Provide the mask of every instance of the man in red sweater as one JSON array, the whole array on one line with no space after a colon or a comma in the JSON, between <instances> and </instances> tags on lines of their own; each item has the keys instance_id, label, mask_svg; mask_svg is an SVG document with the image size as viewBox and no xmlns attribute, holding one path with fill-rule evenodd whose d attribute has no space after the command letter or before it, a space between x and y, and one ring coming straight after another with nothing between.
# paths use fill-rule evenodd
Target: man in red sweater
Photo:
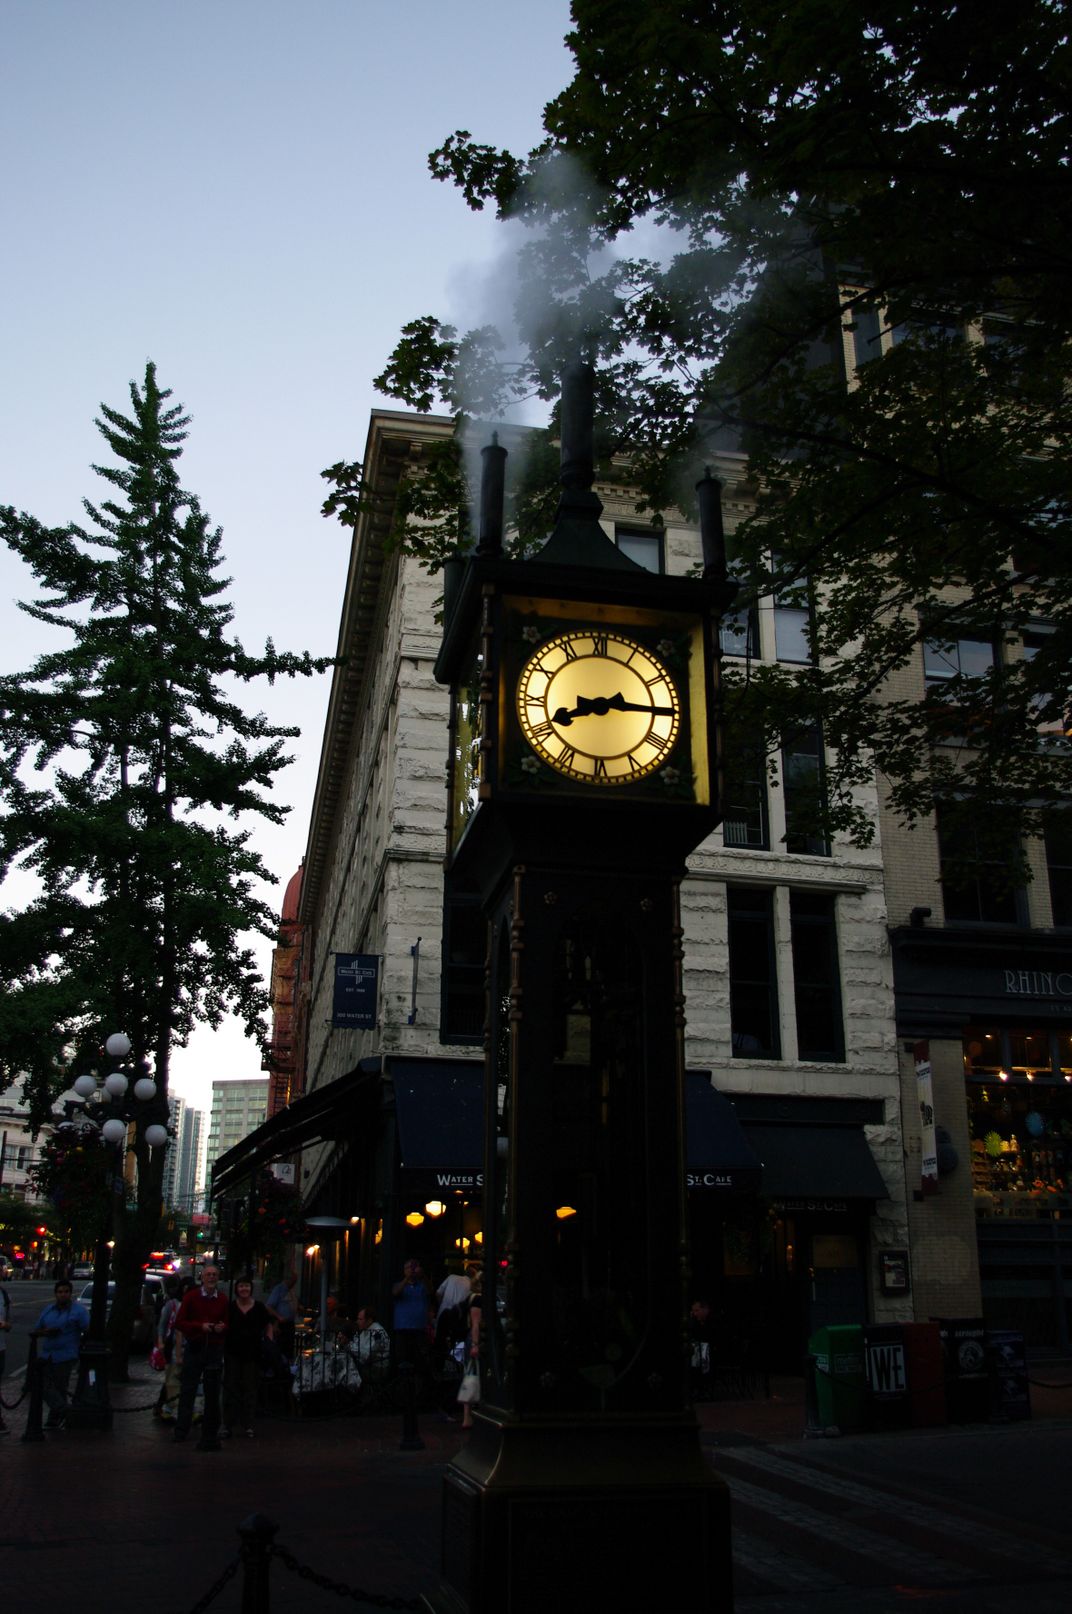
<instances>
[{"instance_id":1,"label":"man in red sweater","mask_svg":"<svg viewBox=\"0 0 1072 1614\"><path fill-rule=\"evenodd\" d=\"M192 1287L182 1300L175 1324L176 1330L182 1337L182 1355L179 1399L174 1438L177 1443L186 1439L190 1429L198 1384L203 1381L204 1409L201 1438L196 1449L204 1451L220 1451L220 1393L229 1306L227 1298L218 1291L220 1269L207 1263L202 1270L200 1286Z\"/></svg>"}]
</instances>

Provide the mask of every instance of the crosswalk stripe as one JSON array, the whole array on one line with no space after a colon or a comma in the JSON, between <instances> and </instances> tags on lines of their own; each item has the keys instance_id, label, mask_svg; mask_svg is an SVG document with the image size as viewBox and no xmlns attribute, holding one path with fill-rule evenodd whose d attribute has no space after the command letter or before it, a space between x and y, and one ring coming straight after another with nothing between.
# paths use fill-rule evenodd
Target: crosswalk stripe
<instances>
[{"instance_id":1,"label":"crosswalk stripe","mask_svg":"<svg viewBox=\"0 0 1072 1614\"><path fill-rule=\"evenodd\" d=\"M888 1561L891 1549L891 1537L861 1525L852 1524L776 1492L737 1478L727 1475L732 1498L784 1523L807 1531L826 1548L833 1542L846 1551L866 1558L873 1564ZM982 1570L951 1562L897 1540L896 1557L899 1572L933 1584L959 1584L984 1578Z\"/></svg>"},{"instance_id":2,"label":"crosswalk stripe","mask_svg":"<svg viewBox=\"0 0 1072 1614\"><path fill-rule=\"evenodd\" d=\"M734 1566L781 1591L829 1591L839 1588L844 1582L830 1572L780 1548L775 1556L772 1551L770 1542L759 1536L735 1528L732 1537Z\"/></svg>"},{"instance_id":3,"label":"crosswalk stripe","mask_svg":"<svg viewBox=\"0 0 1072 1614\"><path fill-rule=\"evenodd\" d=\"M799 1463L772 1452L750 1448L733 1450L732 1460L753 1469L804 1484L811 1490L886 1511L905 1521L939 1532L946 1537L984 1548L989 1553L1023 1563L1025 1542L1002 1531L988 1520L977 1522L942 1510L940 1504L920 1502L884 1491L840 1475ZM1031 1561L1034 1569L1065 1576L1072 1573L1072 1556L1051 1550L1033 1540L1030 1545ZM726 1477L733 1489L733 1479L727 1473Z\"/></svg>"}]
</instances>

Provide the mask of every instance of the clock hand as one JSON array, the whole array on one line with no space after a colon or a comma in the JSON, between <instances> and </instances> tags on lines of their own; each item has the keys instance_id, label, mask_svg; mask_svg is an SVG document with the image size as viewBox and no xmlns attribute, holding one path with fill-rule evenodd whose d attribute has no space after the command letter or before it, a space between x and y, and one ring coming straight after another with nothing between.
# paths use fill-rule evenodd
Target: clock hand
<instances>
[{"instance_id":1,"label":"clock hand","mask_svg":"<svg viewBox=\"0 0 1072 1614\"><path fill-rule=\"evenodd\" d=\"M611 710L625 712L635 711L655 715L674 716L673 707L658 706L642 703L627 702L618 691L613 696L590 698L578 695L576 706L571 710L561 706L552 716L551 721L558 726L570 726L574 718L590 715L606 716Z\"/></svg>"}]
</instances>

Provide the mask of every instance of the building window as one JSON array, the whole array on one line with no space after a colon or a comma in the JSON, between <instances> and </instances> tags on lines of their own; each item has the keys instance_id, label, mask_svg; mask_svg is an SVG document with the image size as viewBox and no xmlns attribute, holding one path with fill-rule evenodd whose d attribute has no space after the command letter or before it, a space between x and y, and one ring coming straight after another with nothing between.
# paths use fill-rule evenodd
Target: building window
<instances>
[{"instance_id":1,"label":"building window","mask_svg":"<svg viewBox=\"0 0 1072 1614\"><path fill-rule=\"evenodd\" d=\"M777 660L798 663L810 663L813 659L809 633L811 621L811 607L806 580L797 579L780 585L774 595L775 652ZM780 559L775 555L772 563L776 570Z\"/></svg>"},{"instance_id":2,"label":"building window","mask_svg":"<svg viewBox=\"0 0 1072 1614\"><path fill-rule=\"evenodd\" d=\"M1031 676L1044 686L1032 695L1031 700L1036 716L1040 733L1069 735L1072 729L1067 688L1060 694L1054 694L1052 686L1063 683L1061 657L1053 654L1054 644L1053 629L1045 624L1024 631L1022 636L1023 662L1030 663L1041 657L1039 668ZM1052 684L1048 690L1045 684Z\"/></svg>"},{"instance_id":3,"label":"building window","mask_svg":"<svg viewBox=\"0 0 1072 1614\"><path fill-rule=\"evenodd\" d=\"M719 629L720 647L723 655L759 659L758 617L754 607L745 607L737 611L722 616Z\"/></svg>"},{"instance_id":4,"label":"building window","mask_svg":"<svg viewBox=\"0 0 1072 1614\"><path fill-rule=\"evenodd\" d=\"M1072 1210L1072 1134L1069 1130L1068 1082L1072 1082L1072 1036L1042 1027L1020 1030L967 1026L963 1045L971 1155L971 1183L977 1216L1037 1220L1042 1207L1047 1214Z\"/></svg>"},{"instance_id":5,"label":"building window","mask_svg":"<svg viewBox=\"0 0 1072 1614\"><path fill-rule=\"evenodd\" d=\"M447 1043L478 1043L483 1037L485 1014L485 976L487 947L486 922L477 893L451 891L445 893L443 938L440 1040Z\"/></svg>"},{"instance_id":6,"label":"building window","mask_svg":"<svg viewBox=\"0 0 1072 1614\"><path fill-rule=\"evenodd\" d=\"M825 857L830 855L830 845L822 824L825 807L825 787L822 734L819 726L815 725L784 740L782 750L783 788L786 825L785 844L787 852Z\"/></svg>"},{"instance_id":7,"label":"building window","mask_svg":"<svg viewBox=\"0 0 1072 1614\"><path fill-rule=\"evenodd\" d=\"M1067 810L1049 815L1044 826L1044 838L1054 926L1072 926L1072 811Z\"/></svg>"},{"instance_id":8,"label":"building window","mask_svg":"<svg viewBox=\"0 0 1072 1614\"><path fill-rule=\"evenodd\" d=\"M1020 902L1012 877L1012 849L991 823L981 828L979 822L963 811L938 807L937 818L941 879L946 922L1014 924L1020 922Z\"/></svg>"},{"instance_id":9,"label":"building window","mask_svg":"<svg viewBox=\"0 0 1072 1614\"><path fill-rule=\"evenodd\" d=\"M790 895L791 936L794 973L794 990L799 1057L803 1060L843 1061L845 1056L842 1017L834 896L820 893L815 894L792 891Z\"/></svg>"},{"instance_id":10,"label":"building window","mask_svg":"<svg viewBox=\"0 0 1072 1614\"><path fill-rule=\"evenodd\" d=\"M615 527L615 542L620 551L636 564L649 571L661 574L664 570L664 554L663 533L658 530Z\"/></svg>"},{"instance_id":11,"label":"building window","mask_svg":"<svg viewBox=\"0 0 1072 1614\"><path fill-rule=\"evenodd\" d=\"M727 892L732 1048L733 1057L780 1057L774 940L773 893L769 890L730 887Z\"/></svg>"},{"instance_id":12,"label":"building window","mask_svg":"<svg viewBox=\"0 0 1072 1614\"><path fill-rule=\"evenodd\" d=\"M972 637L949 640L929 639L924 642L924 665L925 679L928 686L937 686L957 677L976 678L983 676L995 666L995 647L992 640Z\"/></svg>"},{"instance_id":13,"label":"building window","mask_svg":"<svg viewBox=\"0 0 1072 1614\"><path fill-rule=\"evenodd\" d=\"M766 754L764 745L732 732L727 733L725 752L723 808L723 846L763 849L770 847L767 801Z\"/></svg>"},{"instance_id":14,"label":"building window","mask_svg":"<svg viewBox=\"0 0 1072 1614\"><path fill-rule=\"evenodd\" d=\"M851 311L853 347L855 364L857 368L870 361L881 356L883 323L879 309L874 303L856 305Z\"/></svg>"}]
</instances>

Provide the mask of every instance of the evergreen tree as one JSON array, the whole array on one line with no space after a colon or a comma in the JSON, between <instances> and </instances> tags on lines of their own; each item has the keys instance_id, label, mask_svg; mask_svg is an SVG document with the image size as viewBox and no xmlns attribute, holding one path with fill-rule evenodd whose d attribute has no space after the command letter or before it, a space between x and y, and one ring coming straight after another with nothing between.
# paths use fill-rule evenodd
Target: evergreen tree
<instances>
[{"instance_id":1,"label":"evergreen tree","mask_svg":"<svg viewBox=\"0 0 1072 1614\"><path fill-rule=\"evenodd\" d=\"M102 404L97 424L117 463L93 467L108 485L108 498L84 506L92 525L49 528L10 507L0 507L0 532L33 572L43 594L21 608L43 628L67 636L64 646L41 655L26 673L0 677L0 874L18 867L36 877L37 894L19 910L0 914L0 1069L9 1080L24 1073L34 1118L42 1123L54 1098L82 1068L107 1070L102 1047L110 1031L127 1032L134 1065L149 1067L158 1087L156 1120L166 1117L169 1058L200 1021L215 1026L230 1011L263 1043L267 997L247 936L275 934L275 915L255 894L253 881L271 878L241 825L252 816L280 823L288 810L271 797L275 776L288 762L283 743L298 732L249 713L227 692L233 683L320 670L330 662L267 649L253 657L228 632L232 616L221 575L221 535L179 481L177 466L189 421L148 364L142 385L131 383L129 416ZM112 1321L113 1346L122 1372L142 1261L159 1228L164 1150L147 1147L140 1124L131 1146L138 1162L136 1201L121 1214L114 1259L119 1282Z\"/></svg>"}]
</instances>

